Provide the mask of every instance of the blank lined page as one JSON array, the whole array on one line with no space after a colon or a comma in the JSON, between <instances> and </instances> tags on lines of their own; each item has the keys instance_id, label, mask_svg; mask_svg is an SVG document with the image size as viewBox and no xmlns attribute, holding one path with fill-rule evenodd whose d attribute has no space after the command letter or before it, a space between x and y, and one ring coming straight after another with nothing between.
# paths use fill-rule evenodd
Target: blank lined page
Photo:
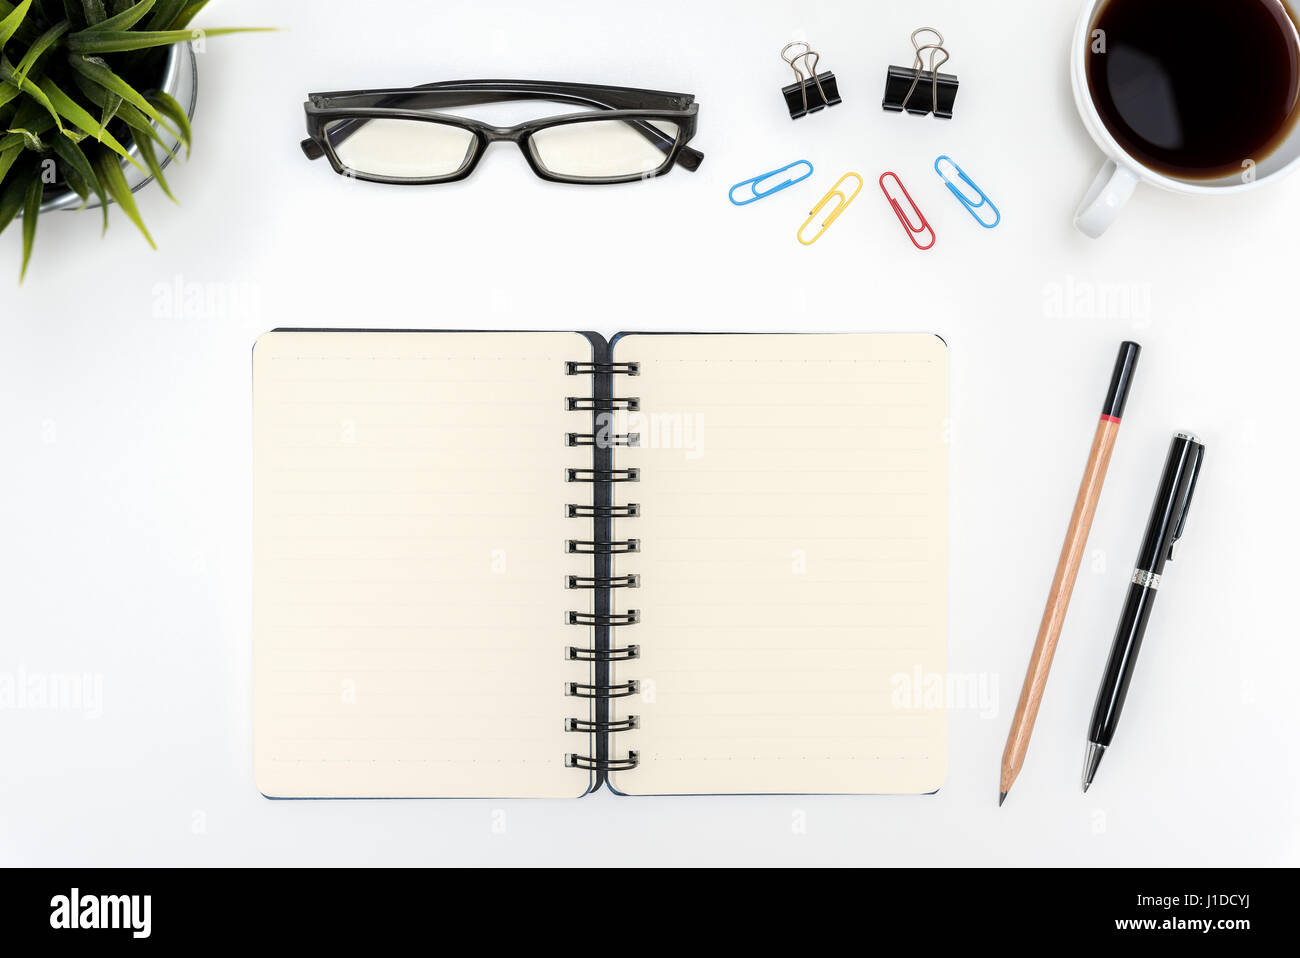
<instances>
[{"instance_id":1,"label":"blank lined page","mask_svg":"<svg viewBox=\"0 0 1300 958\"><path fill-rule=\"evenodd\" d=\"M747 793L921 793L939 788L946 765L946 718L941 694L945 667L947 562L947 349L935 335L897 335L630 335L616 341L616 360L640 363L640 375L618 385L641 400L640 412L627 414L616 431L639 433L640 447L617 450L617 466L640 468L640 480L616 490L640 505L640 517L617 521L617 538L639 538L641 552L618 558L616 574L640 574L640 589L617 591L615 602L640 611L642 621L619 636L640 646L640 659L618 665L617 680L640 679L641 695L617 701L619 715L639 715L639 729L616 736L616 750L638 750L641 766L612 776L615 789L632 794Z\"/></svg>"},{"instance_id":2,"label":"blank lined page","mask_svg":"<svg viewBox=\"0 0 1300 958\"><path fill-rule=\"evenodd\" d=\"M565 589L566 574L590 574L590 558L566 555L565 540L590 538L590 521L566 519L565 503L590 502L590 487L567 483L565 468L590 467L589 451L566 448L566 432L590 430L590 415L566 411L566 396L590 394L590 379L565 376L564 361L591 361L590 343L578 334L274 332L261 337L254 352L255 520L255 762L259 790L271 797L577 797L590 787L589 772L565 767L565 753L586 751L587 739L562 730L565 717L587 717L564 692L564 682L589 680L586 666L565 661L566 646L589 644L588 631L565 624L568 609L588 610L589 596Z\"/></svg>"}]
</instances>

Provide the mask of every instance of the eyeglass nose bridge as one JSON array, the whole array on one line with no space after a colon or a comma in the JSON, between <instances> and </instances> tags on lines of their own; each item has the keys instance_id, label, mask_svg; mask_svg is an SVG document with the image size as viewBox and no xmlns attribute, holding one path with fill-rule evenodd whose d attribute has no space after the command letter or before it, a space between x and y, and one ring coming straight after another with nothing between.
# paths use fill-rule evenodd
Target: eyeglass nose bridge
<instances>
[{"instance_id":1,"label":"eyeglass nose bridge","mask_svg":"<svg viewBox=\"0 0 1300 958\"><path fill-rule=\"evenodd\" d=\"M485 143L507 142L520 143L524 138L528 127L527 123L515 126L505 127L485 125L480 127Z\"/></svg>"}]
</instances>

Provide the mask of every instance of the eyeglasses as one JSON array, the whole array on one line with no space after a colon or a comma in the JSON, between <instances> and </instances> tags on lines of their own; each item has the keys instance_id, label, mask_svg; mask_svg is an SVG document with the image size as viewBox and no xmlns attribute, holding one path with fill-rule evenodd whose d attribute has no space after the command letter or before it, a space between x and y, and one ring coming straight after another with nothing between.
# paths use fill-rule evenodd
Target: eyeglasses
<instances>
[{"instance_id":1,"label":"eyeglasses","mask_svg":"<svg viewBox=\"0 0 1300 958\"><path fill-rule=\"evenodd\" d=\"M311 94L304 105L310 138L300 144L309 160L327 157L336 173L378 183L421 185L458 181L471 175L490 143L504 141L517 143L533 171L544 180L582 184L615 184L665 175L677 164L692 172L702 163L703 153L686 146L695 134L699 106L691 95L608 86L530 81L468 80L435 83L411 88ZM587 112L565 114L502 128L437 110L523 100L539 100L581 105Z\"/></svg>"}]
</instances>

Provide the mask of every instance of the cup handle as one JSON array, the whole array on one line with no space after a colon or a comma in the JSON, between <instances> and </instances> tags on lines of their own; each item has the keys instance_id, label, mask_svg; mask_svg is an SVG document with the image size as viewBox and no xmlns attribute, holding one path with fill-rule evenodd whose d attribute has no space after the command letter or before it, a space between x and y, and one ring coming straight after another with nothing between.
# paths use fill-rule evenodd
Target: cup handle
<instances>
[{"instance_id":1,"label":"cup handle","mask_svg":"<svg viewBox=\"0 0 1300 958\"><path fill-rule=\"evenodd\" d=\"M1083 199L1075 215L1074 224L1078 230L1091 238L1099 238L1115 220L1133 193L1139 181L1138 177L1128 168L1119 166L1112 160L1107 160Z\"/></svg>"}]
</instances>

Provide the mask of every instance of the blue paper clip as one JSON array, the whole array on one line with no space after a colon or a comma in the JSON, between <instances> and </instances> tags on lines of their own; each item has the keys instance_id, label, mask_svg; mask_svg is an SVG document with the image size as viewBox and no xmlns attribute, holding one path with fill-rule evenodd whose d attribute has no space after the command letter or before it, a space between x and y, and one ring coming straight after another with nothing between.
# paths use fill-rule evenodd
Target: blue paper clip
<instances>
[{"instance_id":1,"label":"blue paper clip","mask_svg":"<svg viewBox=\"0 0 1300 958\"><path fill-rule=\"evenodd\" d=\"M729 199L734 205L741 206L747 205L785 189L810 177L814 171L813 165L808 160L799 160L784 167L741 182L734 185L729 192ZM802 165L808 169L800 175L788 177L782 182L761 192L758 187L765 181ZM736 199L736 191L749 186L750 197L741 200Z\"/></svg>"},{"instance_id":2,"label":"blue paper clip","mask_svg":"<svg viewBox=\"0 0 1300 958\"><path fill-rule=\"evenodd\" d=\"M984 228L991 229L999 225L1002 216L990 199L956 163L950 156L942 155L936 159L934 168L946 184L948 188L971 214L974 219ZM974 201L961 190L948 176L941 167L942 161L947 161L956 172L959 178L977 194L979 201ZM986 207L993 212L994 218L992 222L986 222L977 211Z\"/></svg>"}]
</instances>

